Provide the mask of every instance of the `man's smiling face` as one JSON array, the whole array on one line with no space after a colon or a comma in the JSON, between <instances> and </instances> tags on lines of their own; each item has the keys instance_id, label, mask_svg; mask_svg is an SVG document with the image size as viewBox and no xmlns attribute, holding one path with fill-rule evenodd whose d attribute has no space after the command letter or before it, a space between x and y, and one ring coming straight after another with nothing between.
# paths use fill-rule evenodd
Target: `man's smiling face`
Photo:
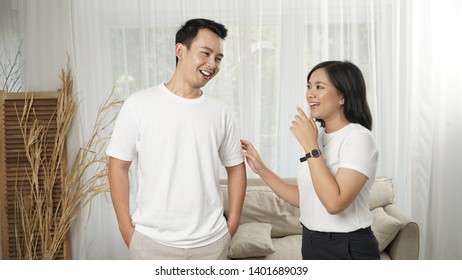
<instances>
[{"instance_id":1,"label":"man's smiling face","mask_svg":"<svg viewBox=\"0 0 462 280\"><path fill-rule=\"evenodd\" d=\"M190 81L192 86L201 88L219 72L220 68L220 64L223 57L223 39L208 29L200 29L197 34L196 38L193 40L189 49L185 46L181 44L181 51L178 55L180 56L178 65L184 69L185 78Z\"/></svg>"}]
</instances>

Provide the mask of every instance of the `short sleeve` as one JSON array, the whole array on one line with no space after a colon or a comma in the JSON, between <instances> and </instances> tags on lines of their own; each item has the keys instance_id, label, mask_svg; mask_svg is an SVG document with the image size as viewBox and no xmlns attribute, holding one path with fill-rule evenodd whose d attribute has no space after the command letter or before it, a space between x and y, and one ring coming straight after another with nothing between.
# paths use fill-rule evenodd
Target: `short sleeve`
<instances>
[{"instance_id":1,"label":"short sleeve","mask_svg":"<svg viewBox=\"0 0 462 280\"><path fill-rule=\"evenodd\" d=\"M234 119L231 113L227 107L223 112L224 130L225 128L223 140L220 146L219 152L220 159L224 167L231 167L240 164L244 161L240 141L240 137L238 132L235 126Z\"/></svg>"},{"instance_id":2,"label":"short sleeve","mask_svg":"<svg viewBox=\"0 0 462 280\"><path fill-rule=\"evenodd\" d=\"M369 178L375 175L375 173L378 161L378 152L375 141L373 137L370 133L364 132L356 132L347 138L341 147L340 152L340 161L339 168L347 168L355 170L365 175Z\"/></svg>"},{"instance_id":3,"label":"short sleeve","mask_svg":"<svg viewBox=\"0 0 462 280\"><path fill-rule=\"evenodd\" d=\"M121 160L130 161L134 160L136 156L136 144L138 137L138 126L134 116L134 112L131 108L130 104L126 100L120 111L119 111L108 147L106 150L106 154L110 156Z\"/></svg>"}]
</instances>

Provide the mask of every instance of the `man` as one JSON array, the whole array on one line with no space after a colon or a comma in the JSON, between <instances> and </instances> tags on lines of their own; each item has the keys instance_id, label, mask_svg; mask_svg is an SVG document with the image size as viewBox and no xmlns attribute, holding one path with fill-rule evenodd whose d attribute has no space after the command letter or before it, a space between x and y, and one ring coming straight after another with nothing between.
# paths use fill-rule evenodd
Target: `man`
<instances>
[{"instance_id":1,"label":"man","mask_svg":"<svg viewBox=\"0 0 462 280\"><path fill-rule=\"evenodd\" d=\"M111 193L120 231L133 259L226 259L230 240L237 230L245 194L246 178L245 167L239 137L232 118L224 103L203 93L202 88L220 71L220 63L223 57L223 42L228 32L223 25L207 19L193 19L186 22L177 33L175 50L177 63L176 69L170 81L132 94L125 102L118 116L107 152L109 156L109 177ZM218 184L220 164L225 166L228 178L230 212L227 221L223 214L223 205ZM136 208L131 216L129 210L129 185L128 172L130 163L137 158L137 181Z\"/></svg>"}]
</instances>

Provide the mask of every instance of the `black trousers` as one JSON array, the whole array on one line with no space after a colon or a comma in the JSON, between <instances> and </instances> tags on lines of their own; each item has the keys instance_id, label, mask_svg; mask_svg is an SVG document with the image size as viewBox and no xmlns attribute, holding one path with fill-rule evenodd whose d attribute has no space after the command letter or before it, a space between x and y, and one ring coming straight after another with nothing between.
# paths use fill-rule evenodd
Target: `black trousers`
<instances>
[{"instance_id":1,"label":"black trousers","mask_svg":"<svg viewBox=\"0 0 462 280\"><path fill-rule=\"evenodd\" d=\"M302 256L304 260L380 260L380 254L377 240L374 235L370 227L347 233L335 233L312 231L303 226L302 247Z\"/></svg>"}]
</instances>

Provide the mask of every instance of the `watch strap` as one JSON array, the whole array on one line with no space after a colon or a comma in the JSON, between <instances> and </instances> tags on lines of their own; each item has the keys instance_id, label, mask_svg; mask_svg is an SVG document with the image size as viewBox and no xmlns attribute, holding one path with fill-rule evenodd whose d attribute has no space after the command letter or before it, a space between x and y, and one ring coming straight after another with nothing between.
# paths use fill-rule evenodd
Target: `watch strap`
<instances>
[{"instance_id":1,"label":"watch strap","mask_svg":"<svg viewBox=\"0 0 462 280\"><path fill-rule=\"evenodd\" d=\"M305 160L306 162L309 157L307 156L311 154L306 154L305 156L300 158L300 162L303 163Z\"/></svg>"}]
</instances>

